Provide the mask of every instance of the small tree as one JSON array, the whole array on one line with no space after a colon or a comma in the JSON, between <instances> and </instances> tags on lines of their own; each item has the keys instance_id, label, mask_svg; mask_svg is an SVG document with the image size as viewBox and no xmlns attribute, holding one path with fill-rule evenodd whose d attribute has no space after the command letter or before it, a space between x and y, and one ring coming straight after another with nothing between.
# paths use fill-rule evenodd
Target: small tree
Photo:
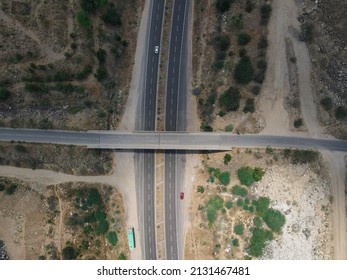
<instances>
[{"instance_id":1,"label":"small tree","mask_svg":"<svg viewBox=\"0 0 347 280\"><path fill-rule=\"evenodd\" d=\"M4 102L5 101L10 97L10 92L5 88L1 88L0 86L0 102Z\"/></svg>"},{"instance_id":2,"label":"small tree","mask_svg":"<svg viewBox=\"0 0 347 280\"><path fill-rule=\"evenodd\" d=\"M285 223L285 217L280 211L272 209L269 209L266 213L265 217L265 221L269 228L275 232L280 232L282 228Z\"/></svg>"},{"instance_id":3,"label":"small tree","mask_svg":"<svg viewBox=\"0 0 347 280\"><path fill-rule=\"evenodd\" d=\"M238 34L237 39L238 44L241 46L247 45L251 40L251 36L248 33L242 32Z\"/></svg>"},{"instance_id":4,"label":"small tree","mask_svg":"<svg viewBox=\"0 0 347 280\"><path fill-rule=\"evenodd\" d=\"M337 119L341 119L341 120L346 118L347 116L347 108L343 106L339 106L336 108L335 115Z\"/></svg>"},{"instance_id":5,"label":"small tree","mask_svg":"<svg viewBox=\"0 0 347 280\"><path fill-rule=\"evenodd\" d=\"M235 195L243 197L247 196L248 192L247 189L244 188L238 185L234 185L232 188L232 194Z\"/></svg>"},{"instance_id":6,"label":"small tree","mask_svg":"<svg viewBox=\"0 0 347 280\"><path fill-rule=\"evenodd\" d=\"M227 201L226 204L225 204L227 209L231 209L233 206L233 205L231 201Z\"/></svg>"},{"instance_id":7,"label":"small tree","mask_svg":"<svg viewBox=\"0 0 347 280\"><path fill-rule=\"evenodd\" d=\"M239 89L235 87L231 87L223 93L219 98L219 104L222 109L228 112L231 111L237 111L239 107L241 97Z\"/></svg>"},{"instance_id":8,"label":"small tree","mask_svg":"<svg viewBox=\"0 0 347 280\"><path fill-rule=\"evenodd\" d=\"M116 232L112 231L110 232L108 232L107 237L108 241L113 247L117 244L118 240L118 238Z\"/></svg>"},{"instance_id":9,"label":"small tree","mask_svg":"<svg viewBox=\"0 0 347 280\"><path fill-rule=\"evenodd\" d=\"M322 98L320 102L320 103L326 111L330 111L333 107L333 103L331 98L329 97L324 97L326 98Z\"/></svg>"},{"instance_id":10,"label":"small tree","mask_svg":"<svg viewBox=\"0 0 347 280\"><path fill-rule=\"evenodd\" d=\"M217 0L216 3L216 7L217 11L221 12L219 13L224 13L228 11L230 9L231 5L234 1L235 0Z\"/></svg>"},{"instance_id":11,"label":"small tree","mask_svg":"<svg viewBox=\"0 0 347 280\"><path fill-rule=\"evenodd\" d=\"M235 239L233 239L232 243L234 247L239 247L239 241L236 237Z\"/></svg>"},{"instance_id":12,"label":"small tree","mask_svg":"<svg viewBox=\"0 0 347 280\"><path fill-rule=\"evenodd\" d=\"M242 235L244 231L244 227L243 224L237 224L234 228L234 233L238 235Z\"/></svg>"},{"instance_id":13,"label":"small tree","mask_svg":"<svg viewBox=\"0 0 347 280\"><path fill-rule=\"evenodd\" d=\"M301 118L299 118L295 120L294 123L294 127L297 128L301 127L303 124L303 119Z\"/></svg>"},{"instance_id":14,"label":"small tree","mask_svg":"<svg viewBox=\"0 0 347 280\"><path fill-rule=\"evenodd\" d=\"M265 217L267 212L269 208L270 203L270 199L266 197L260 197L257 202L256 207L257 213L260 217L264 218Z\"/></svg>"},{"instance_id":15,"label":"small tree","mask_svg":"<svg viewBox=\"0 0 347 280\"><path fill-rule=\"evenodd\" d=\"M229 154L225 154L223 160L225 165L229 164L230 160L231 162L232 156Z\"/></svg>"},{"instance_id":16,"label":"small tree","mask_svg":"<svg viewBox=\"0 0 347 280\"><path fill-rule=\"evenodd\" d=\"M227 186L230 182L230 173L228 172L222 172L218 178L221 184L225 186Z\"/></svg>"},{"instance_id":17,"label":"small tree","mask_svg":"<svg viewBox=\"0 0 347 280\"><path fill-rule=\"evenodd\" d=\"M243 167L241 167L237 172L238 177L241 183L241 184L245 185L249 187L250 186L254 183L253 170L251 167L247 166Z\"/></svg>"},{"instance_id":18,"label":"small tree","mask_svg":"<svg viewBox=\"0 0 347 280\"><path fill-rule=\"evenodd\" d=\"M200 185L197 187L197 192L200 193L204 193L204 187Z\"/></svg>"},{"instance_id":19,"label":"small tree","mask_svg":"<svg viewBox=\"0 0 347 280\"><path fill-rule=\"evenodd\" d=\"M64 248L62 252L63 258L65 260L72 260L76 259L77 255L77 253L73 247L72 246L68 246Z\"/></svg>"},{"instance_id":20,"label":"small tree","mask_svg":"<svg viewBox=\"0 0 347 280\"><path fill-rule=\"evenodd\" d=\"M104 63L106 59L106 50L100 48L97 52L96 55L100 63Z\"/></svg>"},{"instance_id":21,"label":"small tree","mask_svg":"<svg viewBox=\"0 0 347 280\"><path fill-rule=\"evenodd\" d=\"M262 179L265 174L265 172L262 168L256 167L255 169L254 167L253 174L254 180L258 182L259 181Z\"/></svg>"},{"instance_id":22,"label":"small tree","mask_svg":"<svg viewBox=\"0 0 347 280\"><path fill-rule=\"evenodd\" d=\"M237 64L235 68L234 75L235 80L240 84L247 84L252 81L254 74L254 70L249 56L243 56Z\"/></svg>"},{"instance_id":23,"label":"small tree","mask_svg":"<svg viewBox=\"0 0 347 280\"><path fill-rule=\"evenodd\" d=\"M11 186L5 190L5 193L8 195L12 195L15 191L17 189L17 185L15 184L11 184Z\"/></svg>"}]
</instances>

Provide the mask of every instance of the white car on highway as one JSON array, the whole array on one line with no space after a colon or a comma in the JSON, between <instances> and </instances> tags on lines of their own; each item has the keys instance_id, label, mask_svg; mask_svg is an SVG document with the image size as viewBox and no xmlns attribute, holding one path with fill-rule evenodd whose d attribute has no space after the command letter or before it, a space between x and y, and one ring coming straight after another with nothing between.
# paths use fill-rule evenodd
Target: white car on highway
<instances>
[{"instance_id":1,"label":"white car on highway","mask_svg":"<svg viewBox=\"0 0 347 280\"><path fill-rule=\"evenodd\" d=\"M159 53L159 46L155 46L154 49L154 53L157 54Z\"/></svg>"}]
</instances>

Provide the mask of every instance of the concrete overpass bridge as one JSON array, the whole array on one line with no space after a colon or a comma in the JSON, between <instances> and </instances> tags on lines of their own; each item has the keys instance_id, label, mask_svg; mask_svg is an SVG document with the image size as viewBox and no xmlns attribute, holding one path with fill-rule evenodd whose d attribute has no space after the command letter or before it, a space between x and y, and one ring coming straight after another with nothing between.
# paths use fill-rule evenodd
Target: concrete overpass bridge
<instances>
[{"instance_id":1,"label":"concrete overpass bridge","mask_svg":"<svg viewBox=\"0 0 347 280\"><path fill-rule=\"evenodd\" d=\"M138 131L131 132L127 131L68 131L50 130L22 129L0 128L0 141L19 141L33 143L45 143L86 146L87 148L100 149L156 150L208 150L212 151L225 150L229 150L236 147L263 148L270 146L274 148L290 148L327 150L347 152L347 141L342 140L315 138L309 138L290 136L283 136L263 135L247 134L239 135L228 133L204 132L160 132Z\"/></svg>"}]
</instances>

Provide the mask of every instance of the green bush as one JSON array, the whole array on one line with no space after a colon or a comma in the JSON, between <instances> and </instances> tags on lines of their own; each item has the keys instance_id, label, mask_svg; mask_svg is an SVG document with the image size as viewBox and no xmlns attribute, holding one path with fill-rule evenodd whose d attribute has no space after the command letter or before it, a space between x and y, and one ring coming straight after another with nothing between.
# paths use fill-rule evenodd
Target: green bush
<instances>
[{"instance_id":1,"label":"green bush","mask_svg":"<svg viewBox=\"0 0 347 280\"><path fill-rule=\"evenodd\" d=\"M225 132L232 132L233 130L233 125L231 124L226 126L225 127Z\"/></svg>"},{"instance_id":2,"label":"green bush","mask_svg":"<svg viewBox=\"0 0 347 280\"><path fill-rule=\"evenodd\" d=\"M121 253L118 258L118 260L127 260L127 258L125 254L123 253Z\"/></svg>"},{"instance_id":3,"label":"green bush","mask_svg":"<svg viewBox=\"0 0 347 280\"><path fill-rule=\"evenodd\" d=\"M222 109L227 112L232 111L237 111L239 107L241 97L239 89L235 87L231 87L223 93L219 98L219 104Z\"/></svg>"},{"instance_id":4,"label":"green bush","mask_svg":"<svg viewBox=\"0 0 347 280\"><path fill-rule=\"evenodd\" d=\"M31 93L38 93L43 94L48 93L49 89L46 85L42 84L26 84L25 86L25 90Z\"/></svg>"},{"instance_id":5,"label":"green bush","mask_svg":"<svg viewBox=\"0 0 347 280\"><path fill-rule=\"evenodd\" d=\"M257 202L256 206L257 214L262 218L264 218L266 216L268 209L269 211L270 199L266 197L260 197Z\"/></svg>"},{"instance_id":6,"label":"green bush","mask_svg":"<svg viewBox=\"0 0 347 280\"><path fill-rule=\"evenodd\" d=\"M258 182L259 181L262 179L265 174L265 172L262 168L256 167L253 170L253 176L254 180Z\"/></svg>"},{"instance_id":7,"label":"green bush","mask_svg":"<svg viewBox=\"0 0 347 280\"><path fill-rule=\"evenodd\" d=\"M204 193L204 187L200 185L197 187L197 192L200 193Z\"/></svg>"},{"instance_id":8,"label":"green bush","mask_svg":"<svg viewBox=\"0 0 347 280\"><path fill-rule=\"evenodd\" d=\"M245 4L245 10L247 13L251 13L253 10L255 6L255 5L252 0L247 0Z\"/></svg>"},{"instance_id":9,"label":"green bush","mask_svg":"<svg viewBox=\"0 0 347 280\"><path fill-rule=\"evenodd\" d=\"M108 242L114 247L117 243L118 242L118 238L116 232L112 231L110 231L109 233L108 231L107 238Z\"/></svg>"},{"instance_id":10,"label":"green bush","mask_svg":"<svg viewBox=\"0 0 347 280\"><path fill-rule=\"evenodd\" d=\"M290 157L291 155L291 160L293 164L304 164L313 162L317 161L319 156L318 152L314 151L306 150L295 150L291 152Z\"/></svg>"},{"instance_id":11,"label":"green bush","mask_svg":"<svg viewBox=\"0 0 347 280\"><path fill-rule=\"evenodd\" d=\"M83 11L79 11L77 14L77 21L82 27L86 29L90 29L92 26L92 24L87 14Z\"/></svg>"},{"instance_id":12,"label":"green bush","mask_svg":"<svg viewBox=\"0 0 347 280\"><path fill-rule=\"evenodd\" d=\"M97 70L97 74L96 72L95 76L99 82L103 81L107 76L107 71L105 67L101 65L100 65Z\"/></svg>"},{"instance_id":13,"label":"green bush","mask_svg":"<svg viewBox=\"0 0 347 280\"><path fill-rule=\"evenodd\" d=\"M239 198L236 203L238 205L236 206L243 207L244 203L243 199Z\"/></svg>"},{"instance_id":14,"label":"green bush","mask_svg":"<svg viewBox=\"0 0 347 280\"><path fill-rule=\"evenodd\" d=\"M218 71L222 69L223 69L224 65L224 60L215 60L212 67L213 67L214 70Z\"/></svg>"},{"instance_id":15,"label":"green bush","mask_svg":"<svg viewBox=\"0 0 347 280\"><path fill-rule=\"evenodd\" d=\"M97 58L99 61L99 63L103 63L105 62L107 53L106 50L99 48L99 49L96 53Z\"/></svg>"},{"instance_id":16,"label":"green bush","mask_svg":"<svg viewBox=\"0 0 347 280\"><path fill-rule=\"evenodd\" d=\"M271 5L267 4L265 4L261 6L261 24L265 25L268 24L269 20L272 10Z\"/></svg>"},{"instance_id":17,"label":"green bush","mask_svg":"<svg viewBox=\"0 0 347 280\"><path fill-rule=\"evenodd\" d=\"M233 203L231 201L227 201L225 205L227 209L231 209L233 207Z\"/></svg>"},{"instance_id":18,"label":"green bush","mask_svg":"<svg viewBox=\"0 0 347 280\"><path fill-rule=\"evenodd\" d=\"M255 227L260 228L261 228L263 223L261 218L257 216L257 217L254 218L253 221Z\"/></svg>"},{"instance_id":19,"label":"green bush","mask_svg":"<svg viewBox=\"0 0 347 280\"><path fill-rule=\"evenodd\" d=\"M217 51L216 54L215 59L218 60L222 60L222 61L224 60L226 56L226 52L224 51Z\"/></svg>"},{"instance_id":20,"label":"green bush","mask_svg":"<svg viewBox=\"0 0 347 280\"><path fill-rule=\"evenodd\" d=\"M253 113L255 111L255 107L254 100L253 98L248 98L246 101L246 102L243 112L245 113L249 112Z\"/></svg>"},{"instance_id":21,"label":"green bush","mask_svg":"<svg viewBox=\"0 0 347 280\"><path fill-rule=\"evenodd\" d=\"M227 186L230 182L230 173L228 172L222 172L218 178L221 184L225 186Z\"/></svg>"},{"instance_id":22,"label":"green bush","mask_svg":"<svg viewBox=\"0 0 347 280\"><path fill-rule=\"evenodd\" d=\"M234 229L234 233L238 235L242 235L244 232L244 228L243 224L239 224L235 226Z\"/></svg>"},{"instance_id":23,"label":"green bush","mask_svg":"<svg viewBox=\"0 0 347 280\"><path fill-rule=\"evenodd\" d=\"M234 1L235 0L217 0L216 3L216 7L217 11L221 12L219 13L224 13L228 11L230 9L231 5Z\"/></svg>"},{"instance_id":24,"label":"green bush","mask_svg":"<svg viewBox=\"0 0 347 280\"><path fill-rule=\"evenodd\" d=\"M246 166L239 169L238 168L237 174L239 179L241 183L242 184L248 186L248 187L252 185L254 182L255 181L253 176L253 172L254 172L252 168L248 166Z\"/></svg>"},{"instance_id":25,"label":"green bush","mask_svg":"<svg viewBox=\"0 0 347 280\"><path fill-rule=\"evenodd\" d=\"M27 151L26 147L22 145L18 144L16 145L15 146L15 151L19 153L26 153Z\"/></svg>"},{"instance_id":26,"label":"green bush","mask_svg":"<svg viewBox=\"0 0 347 280\"><path fill-rule=\"evenodd\" d=\"M285 223L285 217L280 211L272 209L269 209L266 213L265 217L264 219L268 227L275 232L280 232L282 228Z\"/></svg>"},{"instance_id":27,"label":"green bush","mask_svg":"<svg viewBox=\"0 0 347 280\"><path fill-rule=\"evenodd\" d=\"M266 35L262 35L260 38L258 45L258 49L260 50L262 49L266 49L268 46L268 41Z\"/></svg>"},{"instance_id":28,"label":"green bush","mask_svg":"<svg viewBox=\"0 0 347 280\"><path fill-rule=\"evenodd\" d=\"M5 101L10 97L10 92L5 88L1 88L0 86L0 102L4 102Z\"/></svg>"},{"instance_id":29,"label":"green bush","mask_svg":"<svg viewBox=\"0 0 347 280\"><path fill-rule=\"evenodd\" d=\"M294 127L297 128L301 127L303 124L303 119L301 118L299 118L295 120L294 123Z\"/></svg>"},{"instance_id":30,"label":"green bush","mask_svg":"<svg viewBox=\"0 0 347 280\"><path fill-rule=\"evenodd\" d=\"M83 10L89 13L95 13L102 7L107 3L107 0L80 0L80 3Z\"/></svg>"},{"instance_id":31,"label":"green bush","mask_svg":"<svg viewBox=\"0 0 347 280\"><path fill-rule=\"evenodd\" d=\"M5 185L1 183L0 184L0 191L4 191L5 189Z\"/></svg>"},{"instance_id":32,"label":"green bush","mask_svg":"<svg viewBox=\"0 0 347 280\"><path fill-rule=\"evenodd\" d=\"M222 198L220 196L216 195L214 197L210 198L207 204L208 207L211 207L216 210L220 210L223 206L224 202Z\"/></svg>"},{"instance_id":33,"label":"green bush","mask_svg":"<svg viewBox=\"0 0 347 280\"><path fill-rule=\"evenodd\" d=\"M230 46L230 37L228 35L224 35L218 34L220 35L215 36L215 45L216 47L220 52L224 52L228 50Z\"/></svg>"},{"instance_id":34,"label":"green bush","mask_svg":"<svg viewBox=\"0 0 347 280\"><path fill-rule=\"evenodd\" d=\"M260 86L256 85L257 86L253 86L251 90L254 95L259 95L261 89Z\"/></svg>"},{"instance_id":35,"label":"green bush","mask_svg":"<svg viewBox=\"0 0 347 280\"><path fill-rule=\"evenodd\" d=\"M238 44L241 46L247 45L251 40L251 36L248 33L242 32L238 34L237 39Z\"/></svg>"},{"instance_id":36,"label":"green bush","mask_svg":"<svg viewBox=\"0 0 347 280\"><path fill-rule=\"evenodd\" d=\"M320 103L322 106L326 111L330 111L333 107L333 103L331 98L329 97L324 97L326 98L322 98L320 102Z\"/></svg>"},{"instance_id":37,"label":"green bush","mask_svg":"<svg viewBox=\"0 0 347 280\"><path fill-rule=\"evenodd\" d=\"M255 228L252 235L248 249L248 251L250 255L255 257L259 257L263 255L263 251L265 247L267 241L273 240L273 236L271 231L265 230L259 228Z\"/></svg>"},{"instance_id":38,"label":"green bush","mask_svg":"<svg viewBox=\"0 0 347 280\"><path fill-rule=\"evenodd\" d=\"M248 192L247 189L244 188L238 185L234 185L232 188L232 194L235 195L243 197L247 196Z\"/></svg>"},{"instance_id":39,"label":"green bush","mask_svg":"<svg viewBox=\"0 0 347 280\"><path fill-rule=\"evenodd\" d=\"M117 8L113 7L109 7L106 11L101 17L104 22L109 25L114 26L120 26L122 25L121 14L118 10Z\"/></svg>"},{"instance_id":40,"label":"green bush","mask_svg":"<svg viewBox=\"0 0 347 280\"><path fill-rule=\"evenodd\" d=\"M254 74L254 70L249 56L243 56L237 64L235 68L234 75L234 77L237 82L241 84L247 84L252 81Z\"/></svg>"},{"instance_id":41,"label":"green bush","mask_svg":"<svg viewBox=\"0 0 347 280\"><path fill-rule=\"evenodd\" d=\"M76 78L78 80L83 80L87 78L92 72L92 67L90 65L86 65L88 66L85 66L81 72L77 73Z\"/></svg>"},{"instance_id":42,"label":"green bush","mask_svg":"<svg viewBox=\"0 0 347 280\"><path fill-rule=\"evenodd\" d=\"M69 247L65 247L62 251L63 259L66 260L75 260L77 256L77 252L75 250L72 246L67 246Z\"/></svg>"},{"instance_id":43,"label":"green bush","mask_svg":"<svg viewBox=\"0 0 347 280\"><path fill-rule=\"evenodd\" d=\"M223 160L223 161L225 165L229 164L232 159L232 156L229 154L225 154Z\"/></svg>"},{"instance_id":44,"label":"green bush","mask_svg":"<svg viewBox=\"0 0 347 280\"><path fill-rule=\"evenodd\" d=\"M207 207L207 217L210 225L211 225L215 222L217 214L216 210L212 207L208 206L210 207Z\"/></svg>"},{"instance_id":45,"label":"green bush","mask_svg":"<svg viewBox=\"0 0 347 280\"><path fill-rule=\"evenodd\" d=\"M335 111L335 116L336 118L341 120L346 118L347 116L347 108L343 106L338 106Z\"/></svg>"},{"instance_id":46,"label":"green bush","mask_svg":"<svg viewBox=\"0 0 347 280\"><path fill-rule=\"evenodd\" d=\"M39 123L39 128L41 129L45 129L45 130L49 129L53 129L53 124L52 122L47 119L49 118L44 118L40 120Z\"/></svg>"},{"instance_id":47,"label":"green bush","mask_svg":"<svg viewBox=\"0 0 347 280\"><path fill-rule=\"evenodd\" d=\"M203 122L200 127L201 130L205 132L212 132L213 130L212 126L204 122Z\"/></svg>"}]
</instances>

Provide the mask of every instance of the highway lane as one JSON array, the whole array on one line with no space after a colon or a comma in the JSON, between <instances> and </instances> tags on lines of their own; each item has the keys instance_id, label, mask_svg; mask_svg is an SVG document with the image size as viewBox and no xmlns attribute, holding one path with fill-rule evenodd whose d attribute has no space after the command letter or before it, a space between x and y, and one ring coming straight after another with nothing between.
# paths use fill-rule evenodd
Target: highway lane
<instances>
[{"instance_id":1,"label":"highway lane","mask_svg":"<svg viewBox=\"0 0 347 280\"><path fill-rule=\"evenodd\" d=\"M151 4L150 28L147 32L147 49L146 68L144 83L145 83L139 110L138 115L137 129L149 131L154 131L156 127L157 93L157 85L159 69L159 54L154 52L155 45L160 47L165 1L161 0L153 0ZM155 222L155 150L140 151L136 156L136 171L138 175L137 182L139 189L139 199L143 208L139 215L143 225L142 233L144 241L143 248L145 259L156 259L156 245Z\"/></svg>"},{"instance_id":2,"label":"highway lane","mask_svg":"<svg viewBox=\"0 0 347 280\"><path fill-rule=\"evenodd\" d=\"M187 22L186 17L189 4L187 0L175 0L174 3L171 24L170 45L168 61L168 66L165 103L165 131L185 130L186 100L186 64L183 58L186 57L187 35ZM177 220L177 199L180 180L182 171L178 165L179 160L183 155L179 154L174 150L167 150L165 153L165 229L166 255L166 259L178 259L179 255L178 251Z\"/></svg>"},{"instance_id":3,"label":"highway lane","mask_svg":"<svg viewBox=\"0 0 347 280\"><path fill-rule=\"evenodd\" d=\"M336 151L347 152L347 141L324 138L313 138L289 136L280 136L249 134L239 135L228 133L188 132L140 132L118 131L95 131L81 132L77 131L22 129L0 128L0 141L17 141L37 143L46 143L72 145L86 146L90 148L101 149L124 149L147 150L183 150L188 151L209 150L211 151L228 150L239 147L250 148L265 148L268 146L275 148L312 149Z\"/></svg>"}]
</instances>

